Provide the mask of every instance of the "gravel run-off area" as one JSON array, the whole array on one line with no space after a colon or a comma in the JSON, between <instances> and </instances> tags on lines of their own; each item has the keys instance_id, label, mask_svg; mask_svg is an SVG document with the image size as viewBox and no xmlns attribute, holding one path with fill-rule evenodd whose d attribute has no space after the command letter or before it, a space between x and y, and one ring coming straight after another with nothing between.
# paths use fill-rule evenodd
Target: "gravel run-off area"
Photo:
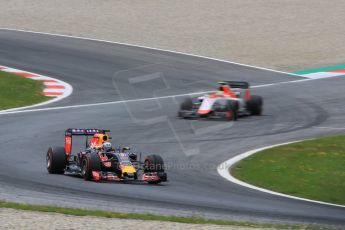
<instances>
[{"instance_id":1,"label":"gravel run-off area","mask_svg":"<svg viewBox=\"0 0 345 230\"><path fill-rule=\"evenodd\" d=\"M0 27L5 27L89 37L166 49L219 58L241 63L286 71L292 71L309 68L337 64L343 64L345 60L345 28L342 24L345 20L345 1L341 0L241 0L177 0L173 1L163 0L133 0L129 1L115 0L104 0L100 1L86 0L13 0L9 1L0 0Z\"/></svg>"},{"instance_id":2,"label":"gravel run-off area","mask_svg":"<svg viewBox=\"0 0 345 230\"><path fill-rule=\"evenodd\" d=\"M6 229L11 230L15 229L38 230L36 229L45 230L53 230L51 229L66 230L76 229L85 230L106 230L123 229L134 230L171 229L196 230L204 230L208 229L223 230L249 230L253 228L245 228L228 226L212 225L207 225L189 224L169 222L134 220L109 218L91 217L82 217L59 214L54 213L32 212L9 209L0 209L0 229Z\"/></svg>"}]
</instances>

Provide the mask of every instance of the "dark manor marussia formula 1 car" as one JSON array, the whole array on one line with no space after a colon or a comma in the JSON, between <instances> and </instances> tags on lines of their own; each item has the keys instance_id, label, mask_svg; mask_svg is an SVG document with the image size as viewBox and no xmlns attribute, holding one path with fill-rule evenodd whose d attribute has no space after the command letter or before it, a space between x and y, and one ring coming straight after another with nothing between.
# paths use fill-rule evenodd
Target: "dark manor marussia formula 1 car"
<instances>
[{"instance_id":1,"label":"dark manor marussia formula 1 car","mask_svg":"<svg viewBox=\"0 0 345 230\"><path fill-rule=\"evenodd\" d=\"M251 95L250 87L248 82L228 81L221 81L218 92L211 93L200 97L192 98L186 98L184 102L182 103L178 112L178 117L183 118L224 118L228 120L237 120L238 116L249 115L261 115L262 113L263 101L262 97L255 95Z\"/></svg>"},{"instance_id":2,"label":"dark manor marussia formula 1 car","mask_svg":"<svg viewBox=\"0 0 345 230\"><path fill-rule=\"evenodd\" d=\"M138 161L138 154L130 151L129 147L115 149L111 147L107 149L102 148L106 143L111 145L108 141L110 138L107 133L110 130L90 129L67 129L65 132L65 147L49 147L46 157L47 171L52 174L65 174L81 176L86 180L100 181L101 180L124 181L145 181L151 184L156 184L167 181L167 175L164 171L164 164L162 158L158 155L149 155L145 157L144 161L141 161L141 153ZM72 153L72 136L86 136L86 147L84 151L81 151L75 154ZM89 135L93 137L89 141L88 139Z\"/></svg>"}]
</instances>

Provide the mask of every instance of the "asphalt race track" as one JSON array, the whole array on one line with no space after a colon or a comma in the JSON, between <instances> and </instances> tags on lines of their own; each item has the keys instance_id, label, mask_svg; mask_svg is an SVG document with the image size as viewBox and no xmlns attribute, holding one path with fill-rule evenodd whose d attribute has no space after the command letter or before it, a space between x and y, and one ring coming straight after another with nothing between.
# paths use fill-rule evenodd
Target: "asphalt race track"
<instances>
[{"instance_id":1,"label":"asphalt race track","mask_svg":"<svg viewBox=\"0 0 345 230\"><path fill-rule=\"evenodd\" d=\"M119 211L182 215L197 215L213 218L227 218L243 220L286 223L319 224L345 226L345 209L275 196L252 190L230 183L218 175L216 168L222 162L240 153L256 148L278 143L345 132L345 101L344 94L345 78L340 77L280 84L275 83L300 80L300 77L205 59L149 49L95 41L11 31L0 30L0 64L57 78L70 83L74 89L73 94L68 98L43 108L128 100L132 100L125 103L113 103L89 106L0 115L0 198L26 202L56 204L64 206L94 208ZM45 168L45 154L50 145L63 145L64 129L69 128L103 128L112 130L113 144L131 147L146 154L161 154L166 163L169 182L158 186L143 184L103 183L88 182L74 177L48 174ZM259 117L244 117L233 124L225 121L184 121L176 118L176 112L183 97L165 97L161 99L135 101L135 99L169 96L215 89L217 80L246 80L254 86L271 84L253 89L254 93L263 96L265 100L264 115Z\"/></svg>"}]
</instances>

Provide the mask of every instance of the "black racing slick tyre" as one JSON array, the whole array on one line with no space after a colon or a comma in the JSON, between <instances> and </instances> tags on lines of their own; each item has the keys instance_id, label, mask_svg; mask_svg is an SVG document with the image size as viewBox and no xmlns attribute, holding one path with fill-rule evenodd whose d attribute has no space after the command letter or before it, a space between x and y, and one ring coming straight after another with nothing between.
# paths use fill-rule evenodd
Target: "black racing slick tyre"
<instances>
[{"instance_id":1,"label":"black racing slick tyre","mask_svg":"<svg viewBox=\"0 0 345 230\"><path fill-rule=\"evenodd\" d=\"M48 151L47 152L46 157L47 171L51 174L63 174L66 167L67 162L67 158L65 152L65 148L63 147L49 147Z\"/></svg>"},{"instance_id":2,"label":"black racing slick tyre","mask_svg":"<svg viewBox=\"0 0 345 230\"><path fill-rule=\"evenodd\" d=\"M193 100L191 98L187 98L181 103L180 108L180 110L192 110L193 104Z\"/></svg>"},{"instance_id":3,"label":"black racing slick tyre","mask_svg":"<svg viewBox=\"0 0 345 230\"><path fill-rule=\"evenodd\" d=\"M96 154L89 154L82 159L81 172L82 177L86 180L91 180L92 178L92 171L101 171L101 162L99 156Z\"/></svg>"},{"instance_id":4,"label":"black racing slick tyre","mask_svg":"<svg viewBox=\"0 0 345 230\"><path fill-rule=\"evenodd\" d=\"M251 114L252 115L260 116L262 113L263 101L262 97L255 95L253 95L249 101L247 103L247 107Z\"/></svg>"},{"instance_id":5,"label":"black racing slick tyre","mask_svg":"<svg viewBox=\"0 0 345 230\"><path fill-rule=\"evenodd\" d=\"M122 176L122 171L120 167L120 163L117 161L112 161L111 166L112 164L112 169L116 174L120 179Z\"/></svg>"},{"instance_id":6,"label":"black racing slick tyre","mask_svg":"<svg viewBox=\"0 0 345 230\"><path fill-rule=\"evenodd\" d=\"M180 111L179 109L177 116L180 118L185 118L184 112L185 110L189 111L192 110L193 106L193 100L191 98L187 98L181 103L180 107Z\"/></svg>"},{"instance_id":7,"label":"black racing slick tyre","mask_svg":"<svg viewBox=\"0 0 345 230\"><path fill-rule=\"evenodd\" d=\"M152 172L164 172L164 163L162 157L158 155L147 155L144 161L144 171L145 173Z\"/></svg>"},{"instance_id":8,"label":"black racing slick tyre","mask_svg":"<svg viewBox=\"0 0 345 230\"><path fill-rule=\"evenodd\" d=\"M232 121L237 120L238 116L238 102L236 101L228 101L227 104L226 109L227 115L226 115L228 120Z\"/></svg>"}]
</instances>

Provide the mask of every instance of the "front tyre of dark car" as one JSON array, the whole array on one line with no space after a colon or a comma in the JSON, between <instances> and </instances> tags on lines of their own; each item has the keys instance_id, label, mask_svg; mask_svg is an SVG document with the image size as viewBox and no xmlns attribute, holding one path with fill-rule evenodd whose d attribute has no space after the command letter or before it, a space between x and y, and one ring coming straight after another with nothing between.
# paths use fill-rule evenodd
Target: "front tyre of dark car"
<instances>
[{"instance_id":1,"label":"front tyre of dark car","mask_svg":"<svg viewBox=\"0 0 345 230\"><path fill-rule=\"evenodd\" d=\"M92 175L92 171L97 171L97 172L101 171L101 162L97 154L89 154L85 156L82 161L81 173L82 177L86 180L92 180L93 176Z\"/></svg>"}]
</instances>

